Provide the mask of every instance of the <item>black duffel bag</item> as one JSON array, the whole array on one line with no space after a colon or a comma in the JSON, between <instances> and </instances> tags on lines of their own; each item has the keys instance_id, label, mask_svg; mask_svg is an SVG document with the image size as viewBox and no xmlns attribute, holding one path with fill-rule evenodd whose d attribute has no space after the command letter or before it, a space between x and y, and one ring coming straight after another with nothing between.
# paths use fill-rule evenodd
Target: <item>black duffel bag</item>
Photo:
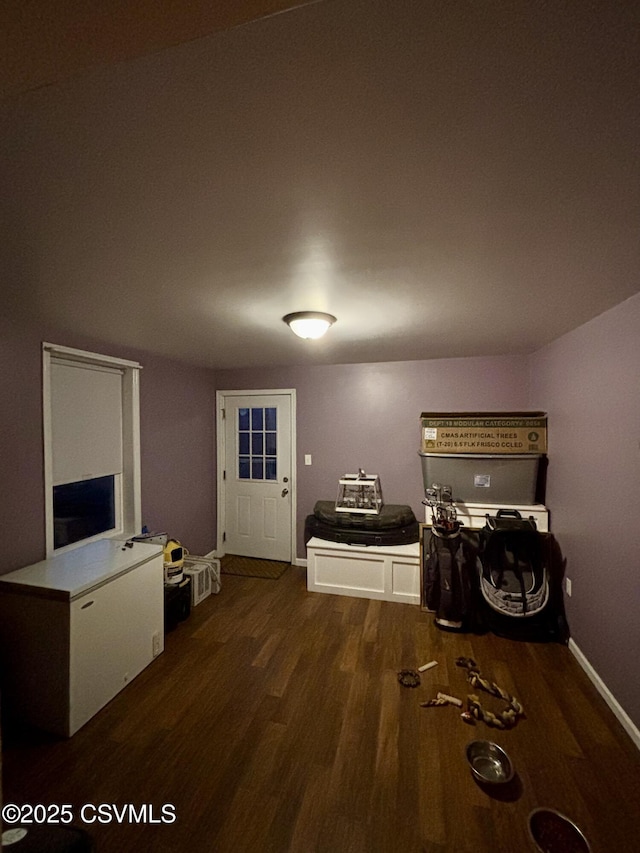
<instances>
[{"instance_id":1,"label":"black duffel bag","mask_svg":"<svg viewBox=\"0 0 640 853\"><path fill-rule=\"evenodd\" d=\"M379 513L353 513L336 510L335 503L331 501L318 501L315 505L313 514L319 520L325 523L348 528L362 528L366 530L382 530L392 528L405 527L417 522L412 507L405 505L384 504Z\"/></svg>"},{"instance_id":2,"label":"black duffel bag","mask_svg":"<svg viewBox=\"0 0 640 853\"><path fill-rule=\"evenodd\" d=\"M314 537L329 541L361 546L375 546L408 544L419 541L419 526L413 510L407 505L384 504L379 514L351 513L336 511L334 501L318 501L315 505L313 514L306 517L305 525L305 543Z\"/></svg>"}]
</instances>

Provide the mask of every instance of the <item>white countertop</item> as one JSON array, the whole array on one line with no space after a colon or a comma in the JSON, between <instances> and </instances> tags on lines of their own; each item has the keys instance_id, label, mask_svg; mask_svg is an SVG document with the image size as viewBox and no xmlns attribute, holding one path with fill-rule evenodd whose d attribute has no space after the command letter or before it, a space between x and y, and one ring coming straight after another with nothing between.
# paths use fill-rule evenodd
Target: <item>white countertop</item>
<instances>
[{"instance_id":1,"label":"white countertop","mask_svg":"<svg viewBox=\"0 0 640 853\"><path fill-rule=\"evenodd\" d=\"M544 533L549 532L549 510L544 504L519 504L515 505L505 504L488 504L456 501L454 505L457 512L457 519L467 529L482 529L486 522L486 515L496 516L498 510L518 510L523 519L533 517L539 532ZM425 522L431 526L431 507L425 505Z\"/></svg>"},{"instance_id":2,"label":"white countertop","mask_svg":"<svg viewBox=\"0 0 640 853\"><path fill-rule=\"evenodd\" d=\"M71 601L106 583L163 553L162 545L143 542L134 542L131 547L126 547L124 539L103 539L0 576L0 590L29 592L37 595Z\"/></svg>"},{"instance_id":3,"label":"white countertop","mask_svg":"<svg viewBox=\"0 0 640 853\"><path fill-rule=\"evenodd\" d=\"M415 556L420 554L420 546L419 542L396 545L369 546L365 545L352 545L342 542L334 542L313 537L306 544L307 549L310 548L348 552L370 553L381 555L389 554L393 556Z\"/></svg>"}]
</instances>

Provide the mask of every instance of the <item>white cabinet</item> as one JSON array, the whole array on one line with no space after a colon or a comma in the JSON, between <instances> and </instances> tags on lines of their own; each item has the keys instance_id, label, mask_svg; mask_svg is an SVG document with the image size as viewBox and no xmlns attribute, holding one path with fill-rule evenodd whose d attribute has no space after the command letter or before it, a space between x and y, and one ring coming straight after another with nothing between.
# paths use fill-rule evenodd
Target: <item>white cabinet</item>
<instances>
[{"instance_id":1,"label":"white cabinet","mask_svg":"<svg viewBox=\"0 0 640 853\"><path fill-rule=\"evenodd\" d=\"M355 546L323 540L314 537L307 542L307 587L309 591L320 592L413 604L420 604L420 547L418 542L409 544L390 546Z\"/></svg>"},{"instance_id":2,"label":"white cabinet","mask_svg":"<svg viewBox=\"0 0 640 853\"><path fill-rule=\"evenodd\" d=\"M2 692L8 706L33 725L63 736L71 736L151 662L164 649L164 599L162 546L135 542L131 548L118 540L102 540L0 577L0 650L2 657Z\"/></svg>"}]
</instances>

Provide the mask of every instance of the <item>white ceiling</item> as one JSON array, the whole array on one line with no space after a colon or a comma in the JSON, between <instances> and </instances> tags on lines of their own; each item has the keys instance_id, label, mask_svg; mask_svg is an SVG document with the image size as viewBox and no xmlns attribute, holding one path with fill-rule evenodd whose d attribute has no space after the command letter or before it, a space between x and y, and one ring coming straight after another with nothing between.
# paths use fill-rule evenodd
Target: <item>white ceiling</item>
<instances>
[{"instance_id":1,"label":"white ceiling","mask_svg":"<svg viewBox=\"0 0 640 853\"><path fill-rule=\"evenodd\" d=\"M0 167L5 307L65 328L79 328L93 337L146 349L213 367L385 361L531 352L640 290L638 4L604 0L553 3L510 0L323 0L229 29L207 25L208 34L161 49L155 41L141 45L137 59L128 44L119 62L84 62L24 83L19 94L5 86ZM322 341L304 342L294 337L280 318L293 310L327 310L339 319Z\"/></svg>"}]
</instances>

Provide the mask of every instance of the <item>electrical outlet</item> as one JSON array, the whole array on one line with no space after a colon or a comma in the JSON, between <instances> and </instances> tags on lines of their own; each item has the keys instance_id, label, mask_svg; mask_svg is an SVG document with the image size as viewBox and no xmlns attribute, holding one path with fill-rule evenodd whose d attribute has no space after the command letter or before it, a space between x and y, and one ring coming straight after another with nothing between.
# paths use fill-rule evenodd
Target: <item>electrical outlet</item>
<instances>
[{"instance_id":1,"label":"electrical outlet","mask_svg":"<svg viewBox=\"0 0 640 853\"><path fill-rule=\"evenodd\" d=\"M569 577L565 578L565 588L567 596L571 597L572 593L572 583L571 579Z\"/></svg>"},{"instance_id":2,"label":"electrical outlet","mask_svg":"<svg viewBox=\"0 0 640 853\"><path fill-rule=\"evenodd\" d=\"M159 632L155 632L152 636L152 649L153 657L156 657L160 652L160 637Z\"/></svg>"}]
</instances>

